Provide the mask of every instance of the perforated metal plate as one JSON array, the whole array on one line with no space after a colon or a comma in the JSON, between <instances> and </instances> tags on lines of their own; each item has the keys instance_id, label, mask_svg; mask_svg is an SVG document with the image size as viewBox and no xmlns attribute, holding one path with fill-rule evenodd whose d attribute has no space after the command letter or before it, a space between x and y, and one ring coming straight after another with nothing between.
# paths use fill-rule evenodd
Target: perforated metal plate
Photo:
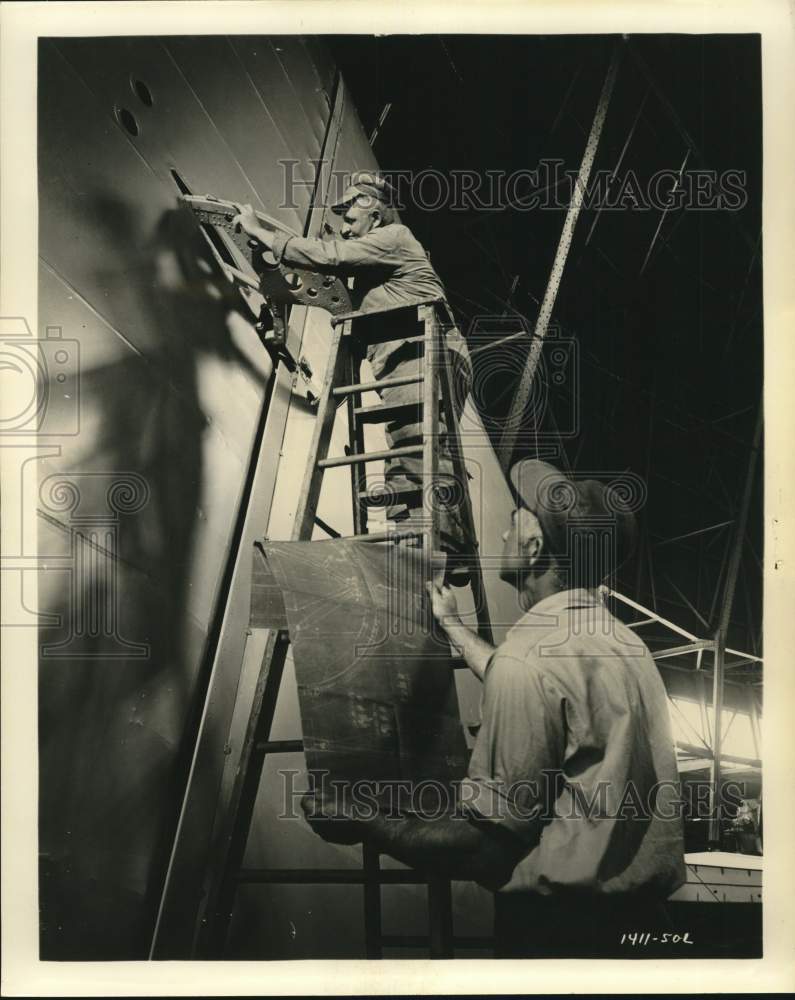
<instances>
[{"instance_id":1,"label":"perforated metal plate","mask_svg":"<svg viewBox=\"0 0 795 1000\"><path fill-rule=\"evenodd\" d=\"M271 253L263 248L259 242L251 238L243 231L238 232L232 221L239 211L234 203L206 196L185 195L182 200L193 212L198 222L222 230L232 242L258 277L262 294L275 302L318 307L334 315L352 311L352 306L348 290L343 282L337 277L308 270L291 268L276 262ZM289 236L299 235L271 218L257 211L257 216L265 225Z\"/></svg>"}]
</instances>

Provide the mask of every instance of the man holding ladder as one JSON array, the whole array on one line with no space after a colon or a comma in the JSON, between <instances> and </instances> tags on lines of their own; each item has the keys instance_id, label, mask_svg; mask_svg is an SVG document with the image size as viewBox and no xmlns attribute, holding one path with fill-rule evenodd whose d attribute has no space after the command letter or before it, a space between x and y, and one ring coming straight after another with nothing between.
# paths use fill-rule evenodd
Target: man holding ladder
<instances>
[{"instance_id":1,"label":"man holding ladder","mask_svg":"<svg viewBox=\"0 0 795 1000\"><path fill-rule=\"evenodd\" d=\"M312 828L329 842L367 844L414 867L454 879L473 880L495 892L495 950L497 957L626 957L632 954L628 935L644 934L644 954L675 956L663 901L683 883L685 875L680 793L665 690L651 653L639 637L610 614L597 589L630 552L635 538L634 515L618 509L605 487L593 480L575 480L538 460L523 460L510 471L517 504L505 534L500 576L516 587L524 614L496 649L461 623L452 590L432 585L433 612L468 665L484 684L482 723L455 809L442 815L424 816L416 810L397 816L357 808L355 787L344 801L307 794L301 804Z\"/></svg>"}]
</instances>

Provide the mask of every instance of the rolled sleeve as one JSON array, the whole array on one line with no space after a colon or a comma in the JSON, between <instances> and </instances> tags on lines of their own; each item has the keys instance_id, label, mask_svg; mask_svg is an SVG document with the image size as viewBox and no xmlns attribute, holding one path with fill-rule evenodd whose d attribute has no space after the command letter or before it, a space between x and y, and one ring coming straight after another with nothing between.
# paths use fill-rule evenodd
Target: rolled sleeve
<instances>
[{"instance_id":1,"label":"rolled sleeve","mask_svg":"<svg viewBox=\"0 0 795 1000\"><path fill-rule=\"evenodd\" d=\"M540 671L532 665L498 652L491 659L484 683L483 719L471 758L468 776L461 784L461 808L480 818L496 823L517 836L529 847L538 841L545 817L546 807L554 796L554 781L563 761L564 735L561 709L554 693L549 690Z\"/></svg>"},{"instance_id":2,"label":"rolled sleeve","mask_svg":"<svg viewBox=\"0 0 795 1000\"><path fill-rule=\"evenodd\" d=\"M271 241L271 251L277 262L282 262L286 247L290 240L295 238L289 235L276 232Z\"/></svg>"}]
</instances>

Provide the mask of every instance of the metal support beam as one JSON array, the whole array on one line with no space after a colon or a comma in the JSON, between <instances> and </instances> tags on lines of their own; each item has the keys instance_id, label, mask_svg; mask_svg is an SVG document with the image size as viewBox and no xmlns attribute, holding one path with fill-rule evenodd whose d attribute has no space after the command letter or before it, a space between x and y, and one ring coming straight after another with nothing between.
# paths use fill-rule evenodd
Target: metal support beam
<instances>
[{"instance_id":1,"label":"metal support beam","mask_svg":"<svg viewBox=\"0 0 795 1000\"><path fill-rule=\"evenodd\" d=\"M755 479L756 463L761 441L762 427L762 403L760 399L758 408L755 431L749 459L740 510L736 522L736 530L728 563L719 619L715 636L715 650L713 680L713 710L715 731L713 745L714 755L711 780L712 792L712 805L709 829L709 844L714 849L720 849L720 819L718 813L718 804L720 796L723 696L726 644L746 528Z\"/></svg>"},{"instance_id":2,"label":"metal support beam","mask_svg":"<svg viewBox=\"0 0 795 1000\"><path fill-rule=\"evenodd\" d=\"M536 323L533 338L525 365L498 449L498 458L503 469L507 471L512 459L521 422L529 401L543 343L549 324L584 197L613 89L624 44L619 42L614 50L599 99L576 182L553 263L549 280Z\"/></svg>"},{"instance_id":3,"label":"metal support beam","mask_svg":"<svg viewBox=\"0 0 795 1000\"><path fill-rule=\"evenodd\" d=\"M369 137L368 144L372 147L377 139L378 135L386 120L392 108L392 102L387 102L382 110L377 122Z\"/></svg>"},{"instance_id":4,"label":"metal support beam","mask_svg":"<svg viewBox=\"0 0 795 1000\"><path fill-rule=\"evenodd\" d=\"M669 117L672 123L679 133L685 144L691 151L699 167L703 169L708 169L708 165L701 150L688 130L672 103L655 78L648 64L640 52L637 43L631 41L628 47L630 54L651 90ZM730 220L752 253L755 249L755 242L745 230L733 213L728 213Z\"/></svg>"},{"instance_id":5,"label":"metal support beam","mask_svg":"<svg viewBox=\"0 0 795 1000\"><path fill-rule=\"evenodd\" d=\"M679 646L657 651L652 654L655 660L659 660L684 655L713 647L713 640L698 640L698 641Z\"/></svg>"},{"instance_id":6,"label":"metal support beam","mask_svg":"<svg viewBox=\"0 0 795 1000\"><path fill-rule=\"evenodd\" d=\"M684 754L695 758L713 761L716 759L712 751L696 745L684 742L676 741L676 748ZM761 769L761 760L758 758L752 758L730 754L722 754L720 759L724 762L741 765L756 769Z\"/></svg>"},{"instance_id":7,"label":"metal support beam","mask_svg":"<svg viewBox=\"0 0 795 1000\"><path fill-rule=\"evenodd\" d=\"M638 107L636 114L613 171L611 172L608 184L611 185L615 182L620 168L641 116L649 96L650 91L648 88ZM600 218L603 206L600 204L587 235L585 241L586 247L590 242L597 224Z\"/></svg>"},{"instance_id":8,"label":"metal support beam","mask_svg":"<svg viewBox=\"0 0 795 1000\"><path fill-rule=\"evenodd\" d=\"M701 623L705 628L709 628L709 623L682 591L666 573L665 578L672 588L694 615Z\"/></svg>"},{"instance_id":9,"label":"metal support beam","mask_svg":"<svg viewBox=\"0 0 795 1000\"><path fill-rule=\"evenodd\" d=\"M689 538L699 536L704 534L732 524L733 520L729 519L704 528L695 530L682 534L653 542L656 548Z\"/></svg>"},{"instance_id":10,"label":"metal support beam","mask_svg":"<svg viewBox=\"0 0 795 1000\"><path fill-rule=\"evenodd\" d=\"M627 627L634 628L656 622L689 640L694 644L691 648L695 651L713 647L714 640L704 640L660 615L650 609L617 591L605 588L607 596L612 597L646 616L641 620L631 623ZM740 661L756 662L763 663L763 658L728 647L724 651L738 657Z\"/></svg>"},{"instance_id":11,"label":"metal support beam","mask_svg":"<svg viewBox=\"0 0 795 1000\"><path fill-rule=\"evenodd\" d=\"M616 591L607 589L607 594L613 597L637 611L667 627L676 633L693 642L698 642L699 638L694 634L677 625L648 608L639 603Z\"/></svg>"},{"instance_id":12,"label":"metal support beam","mask_svg":"<svg viewBox=\"0 0 795 1000\"><path fill-rule=\"evenodd\" d=\"M670 205L666 204L663 210L656 229L648 249L639 273L643 275L647 266L664 223ZM674 193L679 186L691 151L688 149L681 165L675 182L671 190L670 195Z\"/></svg>"}]
</instances>

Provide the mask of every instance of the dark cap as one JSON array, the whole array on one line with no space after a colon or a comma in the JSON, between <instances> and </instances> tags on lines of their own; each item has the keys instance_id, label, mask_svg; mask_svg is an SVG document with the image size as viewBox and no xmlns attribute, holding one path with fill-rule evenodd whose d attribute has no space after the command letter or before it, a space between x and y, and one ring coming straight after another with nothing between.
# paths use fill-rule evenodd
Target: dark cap
<instances>
[{"instance_id":1,"label":"dark cap","mask_svg":"<svg viewBox=\"0 0 795 1000\"><path fill-rule=\"evenodd\" d=\"M594 586L620 566L633 552L637 533L636 518L623 491L615 486L590 479L573 479L548 463L535 459L526 459L516 463L510 470L510 479L518 500L537 517L550 552L582 565L570 567L574 578L573 585Z\"/></svg>"},{"instance_id":2,"label":"dark cap","mask_svg":"<svg viewBox=\"0 0 795 1000\"><path fill-rule=\"evenodd\" d=\"M351 175L350 182L340 201L333 205L331 209L335 214L343 215L348 206L361 196L375 198L388 207L394 207L395 201L395 192L388 182L375 173L364 171L360 171Z\"/></svg>"}]
</instances>

